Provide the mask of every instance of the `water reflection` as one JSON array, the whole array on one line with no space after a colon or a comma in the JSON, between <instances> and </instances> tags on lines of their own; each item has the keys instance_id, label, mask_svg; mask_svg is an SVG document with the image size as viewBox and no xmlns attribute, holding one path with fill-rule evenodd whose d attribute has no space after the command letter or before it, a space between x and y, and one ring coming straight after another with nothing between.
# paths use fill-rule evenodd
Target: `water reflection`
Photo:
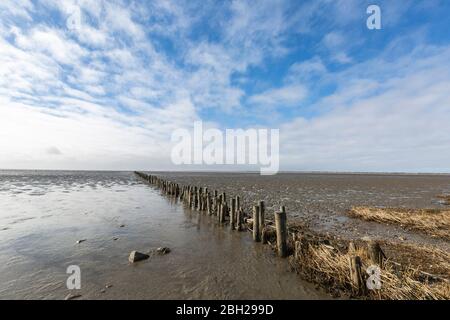
<instances>
[{"instance_id":1,"label":"water reflection","mask_svg":"<svg viewBox=\"0 0 450 320\"><path fill-rule=\"evenodd\" d=\"M268 248L252 242L248 232L237 233L218 226L216 219L183 209L181 204L160 196L159 192L137 180L132 173L80 172L4 172L0 176L0 298L25 299L63 299L69 292L65 285L67 277L66 268L73 264L80 266L82 274L82 288L79 293L82 299L214 299L269 298L290 299L327 297L288 271L285 261L276 259ZM163 246L171 248L171 253L164 256L155 256L146 261L132 265L127 262L128 254L133 250L146 251ZM87 240L77 244L80 239Z\"/></svg>"}]
</instances>

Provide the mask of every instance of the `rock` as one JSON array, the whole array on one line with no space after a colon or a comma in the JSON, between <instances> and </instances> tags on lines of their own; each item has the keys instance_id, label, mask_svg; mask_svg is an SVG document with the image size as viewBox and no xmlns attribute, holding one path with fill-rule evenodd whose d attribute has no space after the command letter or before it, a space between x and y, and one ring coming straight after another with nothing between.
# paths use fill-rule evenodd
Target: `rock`
<instances>
[{"instance_id":1,"label":"rock","mask_svg":"<svg viewBox=\"0 0 450 320\"><path fill-rule=\"evenodd\" d=\"M113 287L113 285L109 284L108 284L104 287L108 289L109 288Z\"/></svg>"},{"instance_id":2,"label":"rock","mask_svg":"<svg viewBox=\"0 0 450 320\"><path fill-rule=\"evenodd\" d=\"M129 256L129 261L132 263L148 259L149 257L149 255L136 251L132 251Z\"/></svg>"},{"instance_id":3,"label":"rock","mask_svg":"<svg viewBox=\"0 0 450 320\"><path fill-rule=\"evenodd\" d=\"M71 300L76 299L82 296L80 295L82 294L68 294L65 298L65 300Z\"/></svg>"},{"instance_id":4,"label":"rock","mask_svg":"<svg viewBox=\"0 0 450 320\"><path fill-rule=\"evenodd\" d=\"M157 253L164 255L170 253L171 251L171 249L166 247L161 247L157 249Z\"/></svg>"},{"instance_id":5,"label":"rock","mask_svg":"<svg viewBox=\"0 0 450 320\"><path fill-rule=\"evenodd\" d=\"M112 237L114 238L111 240L116 241L120 238L116 237Z\"/></svg>"},{"instance_id":6,"label":"rock","mask_svg":"<svg viewBox=\"0 0 450 320\"><path fill-rule=\"evenodd\" d=\"M75 243L79 244L86 241L88 239L82 239L80 240L79 240Z\"/></svg>"},{"instance_id":7,"label":"rock","mask_svg":"<svg viewBox=\"0 0 450 320\"><path fill-rule=\"evenodd\" d=\"M119 227L121 228L125 227L124 223L123 225L122 223Z\"/></svg>"}]
</instances>

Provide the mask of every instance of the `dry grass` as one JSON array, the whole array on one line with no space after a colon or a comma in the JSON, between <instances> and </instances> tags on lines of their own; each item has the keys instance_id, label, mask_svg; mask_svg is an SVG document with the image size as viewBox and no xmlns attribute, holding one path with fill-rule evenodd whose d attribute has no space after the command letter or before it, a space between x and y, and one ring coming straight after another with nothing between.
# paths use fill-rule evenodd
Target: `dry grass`
<instances>
[{"instance_id":1,"label":"dry grass","mask_svg":"<svg viewBox=\"0 0 450 320\"><path fill-rule=\"evenodd\" d=\"M430 299L445 300L450 299L450 283L445 281L437 281L424 278L423 273L416 269L410 267L400 266L387 260L381 272L381 290L367 290L361 294L356 294L356 288L352 287L350 275L349 260L351 256L358 255L362 261L362 270L366 270L370 263L366 250L361 247L354 252L342 251L331 246L318 243L310 242L302 246L302 249L297 258L291 257L290 261L293 268L309 280L321 284L329 291L333 293L343 292L355 297L370 299L409 300L419 300ZM364 282L367 280L368 274L363 274Z\"/></svg>"},{"instance_id":2,"label":"dry grass","mask_svg":"<svg viewBox=\"0 0 450 320\"><path fill-rule=\"evenodd\" d=\"M395 243L387 241L380 242L383 247L384 251L388 257L394 257L396 262L400 263L402 265L406 265L411 266L411 268L421 269L421 270L450 280L450 252L445 251L438 248L408 243Z\"/></svg>"},{"instance_id":3,"label":"dry grass","mask_svg":"<svg viewBox=\"0 0 450 320\"><path fill-rule=\"evenodd\" d=\"M349 241L313 232L301 224L289 224L289 246L291 255L289 259L291 267L305 279L319 285L334 296L347 296L365 299L400 300L446 300L450 299L450 253L436 248L403 243L394 243L386 241L379 242L388 258L383 265L381 273L381 282L382 286L380 290L367 290L360 292L351 285L349 258L355 255L361 257L364 282L369 278L365 271L371 263L368 255L366 241L360 240L355 241L356 251L348 252ZM274 251L276 238L275 234L271 233L268 239ZM295 258L294 241L300 241L302 245Z\"/></svg>"},{"instance_id":4,"label":"dry grass","mask_svg":"<svg viewBox=\"0 0 450 320\"><path fill-rule=\"evenodd\" d=\"M446 239L450 239L450 209L415 209L393 208L360 207L359 207L353 207L349 212L350 216L361 218L365 220L386 223L394 223L411 230L417 230L423 232L432 236Z\"/></svg>"}]
</instances>

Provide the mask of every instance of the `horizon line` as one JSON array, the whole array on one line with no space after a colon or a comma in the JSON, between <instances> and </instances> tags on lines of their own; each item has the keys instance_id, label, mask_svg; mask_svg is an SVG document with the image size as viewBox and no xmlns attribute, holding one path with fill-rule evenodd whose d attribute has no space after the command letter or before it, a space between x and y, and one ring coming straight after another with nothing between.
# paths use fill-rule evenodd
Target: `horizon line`
<instances>
[{"instance_id":1,"label":"horizon line","mask_svg":"<svg viewBox=\"0 0 450 320\"><path fill-rule=\"evenodd\" d=\"M259 174L260 172L256 170L239 170L235 171L227 170L163 170L160 169L156 170L140 169L142 170L124 169L111 170L107 169L10 169L0 168L0 171L38 171L81 172L139 172L172 173L224 173L247 174L252 173ZM418 172L396 171L347 171L307 170L281 170L273 175L291 173L316 174L365 174L380 175L384 174L401 175L450 175L450 172Z\"/></svg>"}]
</instances>

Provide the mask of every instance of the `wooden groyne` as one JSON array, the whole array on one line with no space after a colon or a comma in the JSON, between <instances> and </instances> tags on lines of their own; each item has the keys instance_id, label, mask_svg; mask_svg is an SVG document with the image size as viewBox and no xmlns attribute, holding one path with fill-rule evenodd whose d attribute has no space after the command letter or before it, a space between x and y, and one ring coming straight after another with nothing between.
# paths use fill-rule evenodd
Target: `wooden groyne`
<instances>
[{"instance_id":1,"label":"wooden groyne","mask_svg":"<svg viewBox=\"0 0 450 320\"><path fill-rule=\"evenodd\" d=\"M209 216L220 225L233 231L251 231L254 242L260 242L273 248L281 258L287 258L293 270L309 281L320 284L325 289L334 295L344 294L351 297L371 299L450 299L450 285L447 280L416 270L392 261L386 257L379 243L375 241L359 242L348 241L316 234L296 224L288 225L286 209L283 205L274 215L273 221L266 218L265 205L264 201L259 201L253 205L251 214L243 210L242 196L235 196L231 197L224 192L217 190L209 190L204 186L184 185L167 180L161 177L140 172L134 172L141 179L160 190L162 194L182 202L185 207L202 215ZM373 270L374 266L379 268L380 272L379 278L381 287L372 281L373 275L365 270Z\"/></svg>"}]
</instances>

